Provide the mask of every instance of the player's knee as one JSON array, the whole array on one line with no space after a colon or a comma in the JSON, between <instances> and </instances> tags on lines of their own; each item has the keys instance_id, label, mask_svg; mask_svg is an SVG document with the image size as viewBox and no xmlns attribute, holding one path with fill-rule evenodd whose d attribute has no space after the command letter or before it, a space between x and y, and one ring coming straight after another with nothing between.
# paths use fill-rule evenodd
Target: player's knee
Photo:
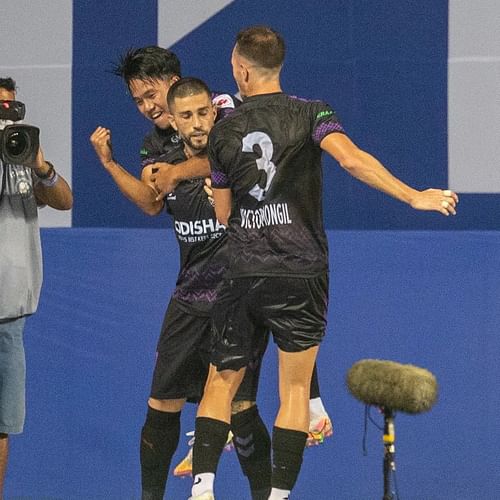
<instances>
[{"instance_id":1,"label":"player's knee","mask_svg":"<svg viewBox=\"0 0 500 500\"><path fill-rule=\"evenodd\" d=\"M205 387L205 394L218 394L228 396L233 398L238 388L244 373L242 370L238 371L229 370L217 371L215 369L211 369L207 383Z\"/></svg>"},{"instance_id":2,"label":"player's knee","mask_svg":"<svg viewBox=\"0 0 500 500\"><path fill-rule=\"evenodd\" d=\"M216 398L218 397L222 399L232 398L233 393L231 384L226 381L220 380L222 379L213 378L206 384L204 392L204 397Z\"/></svg>"}]
</instances>

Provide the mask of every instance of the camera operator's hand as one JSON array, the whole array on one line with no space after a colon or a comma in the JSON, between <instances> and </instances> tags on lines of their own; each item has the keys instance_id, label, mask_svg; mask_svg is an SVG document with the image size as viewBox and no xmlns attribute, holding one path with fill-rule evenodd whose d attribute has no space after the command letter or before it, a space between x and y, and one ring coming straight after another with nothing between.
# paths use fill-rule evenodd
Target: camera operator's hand
<instances>
[{"instance_id":1,"label":"camera operator's hand","mask_svg":"<svg viewBox=\"0 0 500 500\"><path fill-rule=\"evenodd\" d=\"M32 168L37 175L42 178L46 177L50 169L50 165L46 163L42 149L39 147L35 160L31 163L29 163L25 166Z\"/></svg>"},{"instance_id":2,"label":"camera operator's hand","mask_svg":"<svg viewBox=\"0 0 500 500\"><path fill-rule=\"evenodd\" d=\"M106 169L113 161L113 157L111 141L111 131L103 127L99 126L95 130L90 137L90 141L99 159Z\"/></svg>"},{"instance_id":3,"label":"camera operator's hand","mask_svg":"<svg viewBox=\"0 0 500 500\"><path fill-rule=\"evenodd\" d=\"M35 160L32 164L27 164L34 172L38 178L34 188L34 192L38 205L46 205L59 210L69 210L73 204L73 197L71 189L62 175L57 173L54 167L51 163L46 161L41 147L38 150Z\"/></svg>"}]
</instances>

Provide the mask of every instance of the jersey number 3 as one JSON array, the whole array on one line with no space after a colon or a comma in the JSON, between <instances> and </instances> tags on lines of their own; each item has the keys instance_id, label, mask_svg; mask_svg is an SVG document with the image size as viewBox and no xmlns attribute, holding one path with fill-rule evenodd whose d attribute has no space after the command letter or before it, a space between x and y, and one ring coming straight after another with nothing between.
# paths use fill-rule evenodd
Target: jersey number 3
<instances>
[{"instance_id":1,"label":"jersey number 3","mask_svg":"<svg viewBox=\"0 0 500 500\"><path fill-rule=\"evenodd\" d=\"M261 150L261 157L256 159L257 168L265 171L267 178L265 188L260 187L257 183L249 192L249 194L259 201L263 200L269 190L271 183L276 172L276 167L272 160L274 148L270 137L266 134L262 132L251 132L244 137L242 141L242 152L253 152L253 146L258 145Z\"/></svg>"}]
</instances>

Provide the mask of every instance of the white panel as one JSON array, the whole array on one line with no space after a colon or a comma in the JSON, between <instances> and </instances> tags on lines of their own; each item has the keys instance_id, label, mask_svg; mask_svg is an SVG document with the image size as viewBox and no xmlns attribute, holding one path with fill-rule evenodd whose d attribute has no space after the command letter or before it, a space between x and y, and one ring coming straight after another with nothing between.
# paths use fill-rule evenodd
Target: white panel
<instances>
[{"instance_id":1,"label":"white panel","mask_svg":"<svg viewBox=\"0 0 500 500\"><path fill-rule=\"evenodd\" d=\"M0 47L0 59L2 67L11 66L67 65L71 61L72 41L72 0L47 0L43 1L23 0L1 0L0 29L2 40Z\"/></svg>"},{"instance_id":2,"label":"white panel","mask_svg":"<svg viewBox=\"0 0 500 500\"><path fill-rule=\"evenodd\" d=\"M2 38L0 49L0 77L10 76L16 80L18 88L17 98L26 104L26 115L25 122L41 128L41 144L46 157L71 185L71 74L72 52L72 0L55 0L39 2L28 0L2 1L0 20L0 31ZM71 212L61 212L47 208L40 211L40 224L46 227L71 226Z\"/></svg>"},{"instance_id":3,"label":"white panel","mask_svg":"<svg viewBox=\"0 0 500 500\"><path fill-rule=\"evenodd\" d=\"M208 1L194 0L158 0L158 44L163 47L170 47L186 35L195 29L225 7L235 0L212 0Z\"/></svg>"},{"instance_id":4,"label":"white panel","mask_svg":"<svg viewBox=\"0 0 500 500\"><path fill-rule=\"evenodd\" d=\"M448 97L449 101L448 118L449 164L449 184L452 189L462 192L479 193L500 193L500 61L495 63L470 62L457 64L450 64L449 71Z\"/></svg>"},{"instance_id":5,"label":"white panel","mask_svg":"<svg viewBox=\"0 0 500 500\"><path fill-rule=\"evenodd\" d=\"M449 58L479 57L483 56L487 58L494 57L500 57L500 4L499 0L449 0Z\"/></svg>"},{"instance_id":6,"label":"white panel","mask_svg":"<svg viewBox=\"0 0 500 500\"><path fill-rule=\"evenodd\" d=\"M449 0L449 49L448 72L448 160L449 184L452 189L462 192L475 193L500 193L500 115L500 2L496 0Z\"/></svg>"}]
</instances>

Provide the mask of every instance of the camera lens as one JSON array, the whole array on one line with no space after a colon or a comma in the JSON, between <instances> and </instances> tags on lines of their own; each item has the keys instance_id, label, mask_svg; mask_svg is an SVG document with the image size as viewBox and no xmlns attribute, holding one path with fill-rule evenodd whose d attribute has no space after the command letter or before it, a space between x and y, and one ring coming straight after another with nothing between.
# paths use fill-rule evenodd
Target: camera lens
<instances>
[{"instance_id":1,"label":"camera lens","mask_svg":"<svg viewBox=\"0 0 500 500\"><path fill-rule=\"evenodd\" d=\"M5 149L8 154L13 158L21 156L30 148L31 141L29 135L25 131L21 130L16 130L11 132L5 139Z\"/></svg>"},{"instance_id":2,"label":"camera lens","mask_svg":"<svg viewBox=\"0 0 500 500\"><path fill-rule=\"evenodd\" d=\"M39 147L39 128L28 125L21 124L19 125L9 125L0 131L0 159L5 163L17 164L20 165L34 163Z\"/></svg>"}]
</instances>

